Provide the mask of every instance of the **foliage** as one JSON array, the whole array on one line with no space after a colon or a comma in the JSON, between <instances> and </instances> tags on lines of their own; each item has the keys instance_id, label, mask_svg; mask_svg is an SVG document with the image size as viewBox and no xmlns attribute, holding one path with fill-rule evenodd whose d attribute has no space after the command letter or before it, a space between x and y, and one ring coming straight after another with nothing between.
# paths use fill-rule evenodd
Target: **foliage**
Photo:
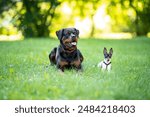
<instances>
[{"instance_id":1,"label":"foliage","mask_svg":"<svg viewBox=\"0 0 150 117\"><path fill-rule=\"evenodd\" d=\"M116 22L115 26L119 21L120 25L124 24L119 20L122 19L122 20L126 19L128 26L127 24L128 28L128 31L133 32L135 32L137 36L145 35L145 37L150 30L150 6L149 8L150 4L150 1L148 0L111 0L110 5L109 3L109 7L112 7L114 11L113 13L111 9L109 13L111 14L111 15ZM114 19L117 16L115 15L119 15L117 17L117 19ZM116 9L117 10L119 11L117 13ZM133 15L134 13L135 15L135 16ZM131 13L132 11L132 15Z\"/></svg>"},{"instance_id":2,"label":"foliage","mask_svg":"<svg viewBox=\"0 0 150 117\"><path fill-rule=\"evenodd\" d=\"M150 16L149 18L150 14L150 6L149 8L150 4L150 1L148 0L137 0L139 1L135 0L129 0L130 4L131 7L135 10L136 14L135 25L135 29L136 33L138 36L141 35L147 35L147 34L150 30Z\"/></svg>"},{"instance_id":3,"label":"foliage","mask_svg":"<svg viewBox=\"0 0 150 117\"><path fill-rule=\"evenodd\" d=\"M79 1L71 0L73 1L67 0L0 0L0 34L10 35L16 33L17 31L22 33L25 37L43 37L54 36L56 30L66 27L76 27L83 31L86 36L93 37L98 34L102 32L129 32L138 35L147 35L150 30L150 1L148 0L91 0L77 0ZM100 12L99 9L103 9ZM99 12L99 16L97 15ZM107 14L106 12L107 9Z\"/></svg>"},{"instance_id":4,"label":"foliage","mask_svg":"<svg viewBox=\"0 0 150 117\"><path fill-rule=\"evenodd\" d=\"M149 57L150 59L150 54L148 54L150 50L150 45L149 47L150 40L146 38L136 38L132 40L89 40L91 39L83 40L79 40L79 48L82 52L85 59L83 63L83 67L84 69L83 73L78 73L73 70L67 70L64 74L60 74L55 67L48 66L49 64L48 55L51 49L58 44L58 40L48 39L28 39L23 41L9 42L0 42L0 48L1 46L0 55L0 70L0 99L150 99L150 86L149 84L150 80L149 76L150 72L150 64ZM101 60L103 60L103 46L108 48L113 47L114 52L112 58L112 71L108 73L109 72L103 72L95 66Z\"/></svg>"},{"instance_id":5,"label":"foliage","mask_svg":"<svg viewBox=\"0 0 150 117\"><path fill-rule=\"evenodd\" d=\"M0 12L1 12L12 9L16 12L15 13L12 19L13 19L14 23L13 21L14 24L18 29L22 31L23 35L26 37L36 37L49 36L50 30L51 27L50 27L55 14L55 10L58 5L61 3L56 0L20 0L20 2L19 2L16 0L8 0L6 4L3 0L0 4L1 7Z\"/></svg>"}]
</instances>

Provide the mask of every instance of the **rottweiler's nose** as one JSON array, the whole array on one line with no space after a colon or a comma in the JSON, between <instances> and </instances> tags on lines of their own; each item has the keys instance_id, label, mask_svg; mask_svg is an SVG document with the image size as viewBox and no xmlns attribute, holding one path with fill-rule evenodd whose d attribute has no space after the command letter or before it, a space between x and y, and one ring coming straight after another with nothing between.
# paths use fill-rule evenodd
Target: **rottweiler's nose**
<instances>
[{"instance_id":1,"label":"rottweiler's nose","mask_svg":"<svg viewBox=\"0 0 150 117\"><path fill-rule=\"evenodd\" d=\"M71 37L73 41L75 40L76 36L73 34L71 34Z\"/></svg>"},{"instance_id":2,"label":"rottweiler's nose","mask_svg":"<svg viewBox=\"0 0 150 117\"><path fill-rule=\"evenodd\" d=\"M76 37L77 36L73 36L72 39L72 41L75 41Z\"/></svg>"},{"instance_id":3,"label":"rottweiler's nose","mask_svg":"<svg viewBox=\"0 0 150 117\"><path fill-rule=\"evenodd\" d=\"M75 37L75 34L71 33L71 37Z\"/></svg>"}]
</instances>

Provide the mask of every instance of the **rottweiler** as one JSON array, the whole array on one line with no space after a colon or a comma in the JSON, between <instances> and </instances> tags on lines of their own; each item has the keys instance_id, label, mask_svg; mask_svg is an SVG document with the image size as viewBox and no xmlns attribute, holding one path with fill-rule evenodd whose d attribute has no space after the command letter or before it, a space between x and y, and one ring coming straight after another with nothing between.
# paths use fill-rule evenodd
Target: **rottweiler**
<instances>
[{"instance_id":1,"label":"rottweiler","mask_svg":"<svg viewBox=\"0 0 150 117\"><path fill-rule=\"evenodd\" d=\"M56 65L56 66L60 71L64 72L64 69L69 68L74 68L78 71L82 71L82 67L81 63L82 63L84 58L83 57L83 56L79 50L77 49L77 45L79 37L79 30L75 28L66 28L56 31L56 34L60 42L59 46L54 48L50 53L49 56L49 58L51 65Z\"/></svg>"}]
</instances>

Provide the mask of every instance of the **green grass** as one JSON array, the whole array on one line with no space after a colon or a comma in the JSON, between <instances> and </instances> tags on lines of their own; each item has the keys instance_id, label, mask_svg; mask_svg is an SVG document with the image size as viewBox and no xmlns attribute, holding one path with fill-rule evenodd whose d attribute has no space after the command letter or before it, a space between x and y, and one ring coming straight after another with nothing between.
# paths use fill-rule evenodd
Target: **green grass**
<instances>
[{"instance_id":1,"label":"green grass","mask_svg":"<svg viewBox=\"0 0 150 117\"><path fill-rule=\"evenodd\" d=\"M74 70L66 70L64 74L60 74L55 67L49 66L48 68L49 62L48 55L51 49L59 44L58 40L48 39L31 39L22 41L8 42L0 42L0 99L134 99L150 99L150 39L142 37L129 40L102 40L94 39L84 40L80 39L78 46L84 57L83 67L84 69L83 73L78 73ZM114 51L112 59L112 71L108 73L109 72L102 72L99 68L95 67L101 59L103 61L103 46L108 48L113 47Z\"/></svg>"}]
</instances>

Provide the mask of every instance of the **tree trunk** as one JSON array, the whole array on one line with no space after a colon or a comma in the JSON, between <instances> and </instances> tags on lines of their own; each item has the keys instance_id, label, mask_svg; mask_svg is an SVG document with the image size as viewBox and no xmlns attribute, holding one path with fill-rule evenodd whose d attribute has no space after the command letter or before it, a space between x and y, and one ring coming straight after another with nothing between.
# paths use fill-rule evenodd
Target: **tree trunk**
<instances>
[{"instance_id":1,"label":"tree trunk","mask_svg":"<svg viewBox=\"0 0 150 117\"><path fill-rule=\"evenodd\" d=\"M95 30L94 17L94 15L92 15L91 18L92 24L91 28L90 37L94 37L95 31Z\"/></svg>"}]
</instances>

